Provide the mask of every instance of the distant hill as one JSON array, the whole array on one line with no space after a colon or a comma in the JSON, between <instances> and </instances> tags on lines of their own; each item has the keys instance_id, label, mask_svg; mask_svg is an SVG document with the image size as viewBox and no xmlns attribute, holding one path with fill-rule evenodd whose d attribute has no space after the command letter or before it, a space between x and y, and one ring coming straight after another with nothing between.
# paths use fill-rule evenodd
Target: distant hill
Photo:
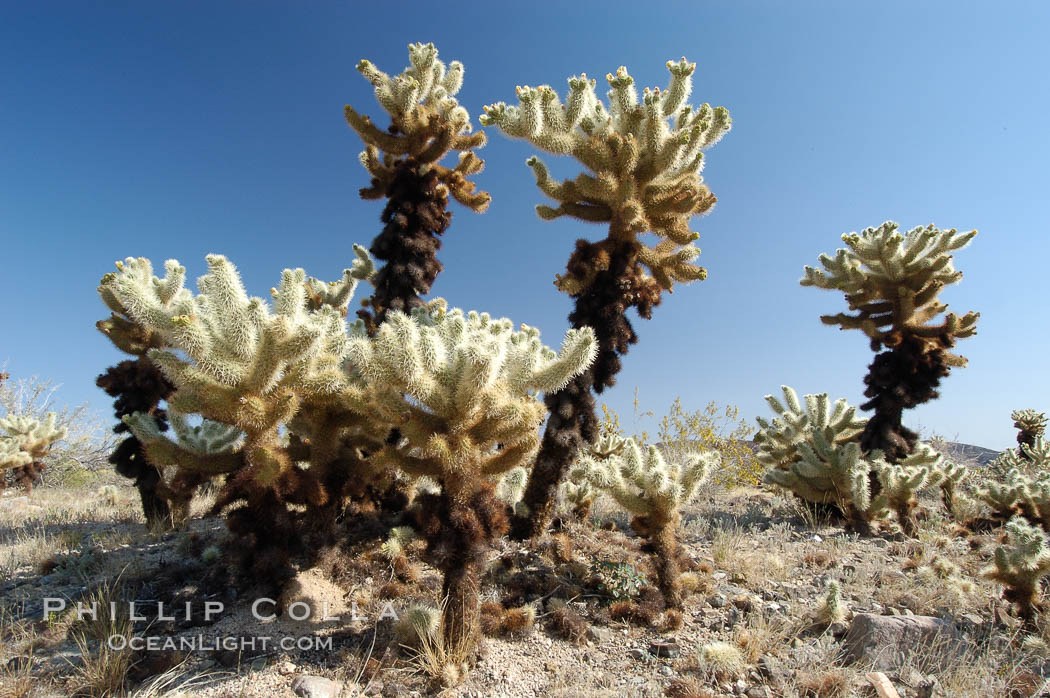
<instances>
[{"instance_id":1,"label":"distant hill","mask_svg":"<svg viewBox=\"0 0 1050 698\"><path fill-rule=\"evenodd\" d=\"M985 466L998 457L1001 452L994 450L974 445L955 442L946 442L948 447L945 454L954 460L965 463L974 463L981 466ZM747 441L748 446L753 450L757 450L757 444L753 441ZM657 447L662 447L665 445L661 443Z\"/></svg>"}]
</instances>

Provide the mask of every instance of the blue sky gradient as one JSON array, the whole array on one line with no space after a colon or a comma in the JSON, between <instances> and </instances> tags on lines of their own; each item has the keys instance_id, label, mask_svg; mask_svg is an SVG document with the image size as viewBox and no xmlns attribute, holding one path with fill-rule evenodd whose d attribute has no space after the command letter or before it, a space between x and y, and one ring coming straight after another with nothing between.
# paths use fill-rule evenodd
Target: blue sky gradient
<instances>
[{"instance_id":1,"label":"blue sky gradient","mask_svg":"<svg viewBox=\"0 0 1050 698\"><path fill-rule=\"evenodd\" d=\"M3 3L0 32L0 297L4 298L0 358L14 378L36 374L59 382L58 403L88 403L109 416L111 399L94 386L94 376L124 357L93 326L108 314L95 292L100 277L126 256L181 260L193 279L205 272L204 255L221 252L239 267L250 293L264 297L284 267L304 267L310 275L333 280L352 259L351 244L368 244L379 231L382 203L357 198L369 177L356 160L362 144L341 116L344 104L389 123L355 64L365 57L390 74L408 65L407 43L435 42L444 61L462 60L467 76L458 97L476 125L483 104L515 101L514 86L550 84L564 97L567 77L583 72L599 79L625 64L640 87L667 85L666 61L684 56L698 64L691 101L729 107L734 129L708 153L704 178L720 201L710 215L692 220L709 278L667 295L651 321L636 321L640 341L627 356L616 388L601 398L628 418L636 385L643 408L662 413L677 395L689 409L714 401L737 404L748 418L769 412L762 398L783 384L859 403L871 354L864 335L823 326L818 316L846 310L842 294L798 286L804 266L842 246L840 235L894 219L905 229L930 223L981 232L954 260L966 277L941 295L953 312L981 311L978 335L957 345L971 363L942 382L941 399L906 414L906 424L956 440L1002 450L1015 442L1009 411L1026 406L1050 413L1050 326L1047 322L1050 141L1047 136L1050 5L1045 2L572 3L396 4L342 2ZM601 229L569 219L543 223L533 209L545 202L524 162L534 149L489 128L485 170L475 179L494 199L487 213L477 215L457 205L439 257L446 267L432 290L452 304L538 326L548 344L559 344L572 302L552 286L578 237L601 238ZM573 176L580 168L567 158L543 155L556 176Z\"/></svg>"}]
</instances>

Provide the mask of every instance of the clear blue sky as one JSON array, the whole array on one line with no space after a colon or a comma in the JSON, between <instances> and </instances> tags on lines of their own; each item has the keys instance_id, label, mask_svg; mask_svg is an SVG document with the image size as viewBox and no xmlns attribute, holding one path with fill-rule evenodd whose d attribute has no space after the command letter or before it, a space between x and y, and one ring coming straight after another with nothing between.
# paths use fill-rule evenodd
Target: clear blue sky
<instances>
[{"instance_id":1,"label":"clear blue sky","mask_svg":"<svg viewBox=\"0 0 1050 698\"><path fill-rule=\"evenodd\" d=\"M564 96L570 74L601 77L625 64L640 86L667 84L666 61L684 56L698 63L691 102L728 106L734 121L732 133L708 152L705 179L720 200L711 215L693 220L709 278L668 295L651 320L635 323L641 340L626 357L618 386L604 398L628 417L636 385L644 408L663 411L676 396L695 409L712 400L737 404L749 418L768 412L762 397L786 382L802 392L826 392L859 403L871 353L863 335L821 325L818 316L846 309L842 294L798 286L804 266L841 246L840 234L895 219L905 228L928 223L981 232L954 260L966 278L941 296L956 311L980 310L979 334L957 346L971 363L942 382L942 399L905 415L908 424L996 450L1014 443L1009 410L1026 406L1050 412L1050 293L1048 88L1050 7L1048 3L904 2L606 2L555 3L4 2L0 7L0 299L0 360L15 377L38 374L63 384L57 400L110 412L110 400L94 386L95 375L123 357L93 326L107 314L95 291L99 278L125 256L180 259L195 278L204 272L204 254L223 253L239 266L251 293L264 296L283 268L301 266L317 278L335 279L352 258L351 243L369 244L380 229L381 202L359 200L356 191L369 182L356 157L362 146L341 115L346 103L387 123L369 85L353 68L361 57L394 74L408 64L407 43L434 41L444 61L462 60L467 74L459 98L476 123L483 104L514 100L514 85L551 84ZM544 200L524 162L533 149L490 129L479 183L494 199L483 216L457 206L440 257L446 268L432 291L451 303L538 326L550 344L559 343L572 302L552 285L579 236L600 236L599 229L572 220L542 222L532 208ZM557 175L579 171L568 159L546 156Z\"/></svg>"}]
</instances>

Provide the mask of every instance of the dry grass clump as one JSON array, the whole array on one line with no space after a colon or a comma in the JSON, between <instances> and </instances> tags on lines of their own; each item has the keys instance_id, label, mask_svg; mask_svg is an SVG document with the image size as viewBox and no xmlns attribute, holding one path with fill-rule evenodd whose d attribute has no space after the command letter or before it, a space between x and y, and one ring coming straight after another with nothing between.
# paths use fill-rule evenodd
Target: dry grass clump
<instances>
[{"instance_id":1,"label":"dry grass clump","mask_svg":"<svg viewBox=\"0 0 1050 698\"><path fill-rule=\"evenodd\" d=\"M773 653L786 646L803 631L804 621L793 618L775 617L762 613L756 613L748 616L746 623L735 632L734 642L743 654L745 661L749 664L756 664L763 656Z\"/></svg>"},{"instance_id":2,"label":"dry grass clump","mask_svg":"<svg viewBox=\"0 0 1050 698\"><path fill-rule=\"evenodd\" d=\"M128 675L136 662L136 652L127 645L135 631L128 610L128 604L119 581L103 584L87 597L83 607L94 610L93 615L85 614L72 625L70 633L83 660L76 668L70 684L70 695L76 698L104 698L121 693L128 679Z\"/></svg>"}]
</instances>

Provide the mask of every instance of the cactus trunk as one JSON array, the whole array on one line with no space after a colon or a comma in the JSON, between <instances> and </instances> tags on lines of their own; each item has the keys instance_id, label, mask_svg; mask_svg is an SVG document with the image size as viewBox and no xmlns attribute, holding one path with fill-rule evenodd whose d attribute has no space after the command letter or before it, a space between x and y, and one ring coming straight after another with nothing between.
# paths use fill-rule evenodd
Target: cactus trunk
<instances>
[{"instance_id":1,"label":"cactus trunk","mask_svg":"<svg viewBox=\"0 0 1050 698\"><path fill-rule=\"evenodd\" d=\"M407 312L423 304L420 295L428 293L442 267L435 254L441 245L440 237L450 224L451 213L447 208L447 196L440 187L437 172L432 168L420 174L421 164L410 157L395 163L393 177L383 195L389 199L380 219L385 223L383 231L374 240L369 252L386 263L377 273L374 280L375 290L367 305L372 311L361 310L357 313L373 333L392 309Z\"/></svg>"},{"instance_id":2,"label":"cactus trunk","mask_svg":"<svg viewBox=\"0 0 1050 698\"><path fill-rule=\"evenodd\" d=\"M658 519L650 522L652 529L649 533L649 541L653 548L653 561L657 574L658 586L663 596L666 606L671 609L681 610L683 606L682 593L679 579L681 547L676 535L680 516L676 515L671 519Z\"/></svg>"},{"instance_id":3,"label":"cactus trunk","mask_svg":"<svg viewBox=\"0 0 1050 698\"><path fill-rule=\"evenodd\" d=\"M637 263L641 244L632 241L620 242L614 233L621 228L613 222L610 234L611 244L593 244L580 240L567 268L570 276L584 275L595 257L606 255L608 266L597 273L592 283L575 297L575 308L569 317L572 328L579 329L589 326L593 328L598 342L598 353L592 366L561 390L545 395L545 403L550 413L539 452L522 500L527 507L528 521L515 520L512 536L520 540L540 536L548 529L553 515L558 487L583 444L595 441L598 436L599 423L591 390L599 394L615 384L615 377L621 367L620 357L628 352L629 345L637 342L637 336L625 314L628 308L635 307L642 318L650 318L652 306L659 302L659 288L654 288Z\"/></svg>"}]
</instances>

